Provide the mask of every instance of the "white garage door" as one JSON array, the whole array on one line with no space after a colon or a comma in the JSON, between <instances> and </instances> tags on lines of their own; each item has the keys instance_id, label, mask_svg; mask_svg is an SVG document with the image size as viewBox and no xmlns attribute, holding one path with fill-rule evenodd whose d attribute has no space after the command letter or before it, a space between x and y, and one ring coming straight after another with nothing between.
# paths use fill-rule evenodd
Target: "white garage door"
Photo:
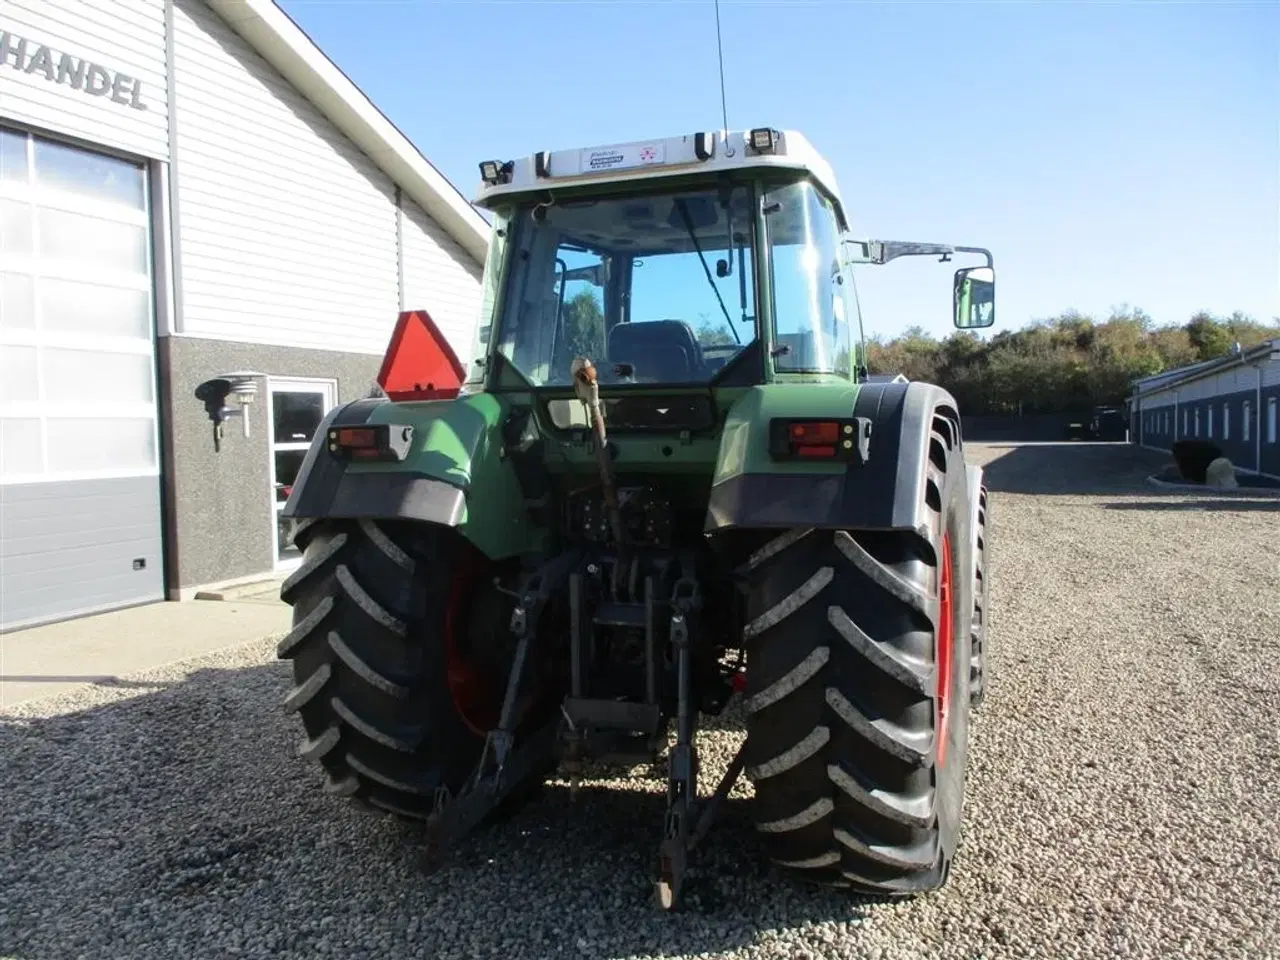
<instances>
[{"instance_id":1,"label":"white garage door","mask_svg":"<svg viewBox=\"0 0 1280 960\"><path fill-rule=\"evenodd\" d=\"M163 598L163 575L149 203L145 166L0 126L0 628L9 628Z\"/></svg>"}]
</instances>

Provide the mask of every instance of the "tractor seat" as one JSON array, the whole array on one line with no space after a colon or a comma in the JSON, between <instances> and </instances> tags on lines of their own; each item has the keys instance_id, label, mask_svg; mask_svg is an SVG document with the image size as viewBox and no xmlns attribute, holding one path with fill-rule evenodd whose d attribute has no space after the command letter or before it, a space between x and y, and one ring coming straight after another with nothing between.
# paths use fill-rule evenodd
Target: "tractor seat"
<instances>
[{"instance_id":1,"label":"tractor seat","mask_svg":"<svg viewBox=\"0 0 1280 960\"><path fill-rule=\"evenodd\" d=\"M608 336L607 354L610 362L631 364L636 381L653 382L684 382L698 379L702 364L701 351L690 325L684 321L665 319L663 320L621 323L613 327Z\"/></svg>"}]
</instances>

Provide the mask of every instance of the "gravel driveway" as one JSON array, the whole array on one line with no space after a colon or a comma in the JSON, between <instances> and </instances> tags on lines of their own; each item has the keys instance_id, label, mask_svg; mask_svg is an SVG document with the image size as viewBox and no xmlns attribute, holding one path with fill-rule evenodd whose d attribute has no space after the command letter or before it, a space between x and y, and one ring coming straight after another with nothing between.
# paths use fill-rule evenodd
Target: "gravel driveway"
<instances>
[{"instance_id":1,"label":"gravel driveway","mask_svg":"<svg viewBox=\"0 0 1280 960\"><path fill-rule=\"evenodd\" d=\"M270 640L131 679L136 686L91 689L18 707L0 717L4 844L0 865L0 956L21 958L430 957L850 957L1280 957L1280 747L1280 500L1171 496L1141 483L1161 458L1111 444L972 446L969 456L987 464L993 493L992 686L976 721L964 847L945 891L912 903L870 903L781 881L759 862L745 808L737 801L698 856L691 911L663 917L647 899L664 799L660 781L588 782L573 807L562 785L550 784L542 800L460 848L446 869L429 877L416 873L411 829L361 816L320 792L317 771L291 755L300 731L277 707L288 683ZM709 786L741 735L731 719L701 736Z\"/></svg>"}]
</instances>

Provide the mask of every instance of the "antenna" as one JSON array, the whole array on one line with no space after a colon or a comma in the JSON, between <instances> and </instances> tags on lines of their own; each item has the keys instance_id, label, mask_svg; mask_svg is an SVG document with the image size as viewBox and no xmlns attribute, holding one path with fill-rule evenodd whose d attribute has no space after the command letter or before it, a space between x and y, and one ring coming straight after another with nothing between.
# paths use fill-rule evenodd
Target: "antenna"
<instances>
[{"instance_id":1,"label":"antenna","mask_svg":"<svg viewBox=\"0 0 1280 960\"><path fill-rule=\"evenodd\" d=\"M719 0L715 0L715 12L720 84L722 107L722 137L724 141L727 155L732 156L734 151L728 141L727 104L725 90L725 79L723 53L721 34L720 13Z\"/></svg>"}]
</instances>

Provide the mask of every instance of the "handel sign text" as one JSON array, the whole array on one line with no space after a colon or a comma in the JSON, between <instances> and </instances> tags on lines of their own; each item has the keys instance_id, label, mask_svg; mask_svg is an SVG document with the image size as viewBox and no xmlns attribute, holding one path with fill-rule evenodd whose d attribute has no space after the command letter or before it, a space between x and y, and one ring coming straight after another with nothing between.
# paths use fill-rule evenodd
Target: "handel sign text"
<instances>
[{"instance_id":1,"label":"handel sign text","mask_svg":"<svg viewBox=\"0 0 1280 960\"><path fill-rule=\"evenodd\" d=\"M55 50L48 46L4 30L0 28L0 72L6 67L31 75L43 77L49 82L70 87L92 96L105 97L121 105L144 111L148 109L142 98L142 84L138 79L98 63Z\"/></svg>"}]
</instances>

